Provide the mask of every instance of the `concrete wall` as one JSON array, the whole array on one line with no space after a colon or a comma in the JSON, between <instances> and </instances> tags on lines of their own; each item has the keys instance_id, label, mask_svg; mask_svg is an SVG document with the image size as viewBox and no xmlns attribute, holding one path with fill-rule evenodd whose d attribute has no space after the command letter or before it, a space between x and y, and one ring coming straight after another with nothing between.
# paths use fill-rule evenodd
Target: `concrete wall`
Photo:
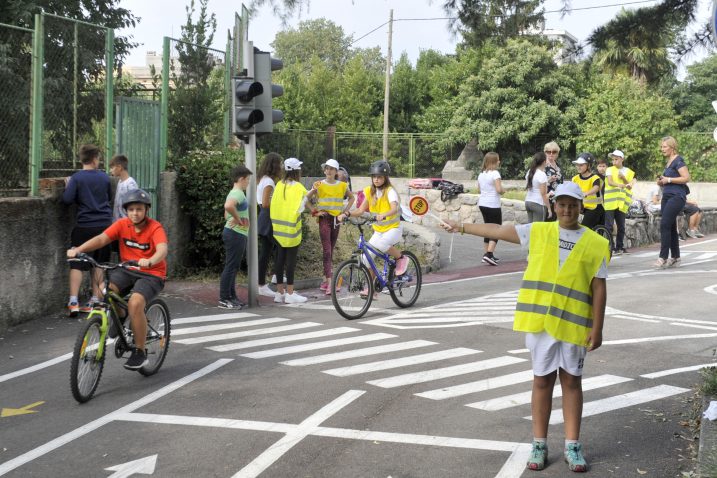
<instances>
[{"instance_id":1,"label":"concrete wall","mask_svg":"<svg viewBox=\"0 0 717 478\"><path fill-rule=\"evenodd\" d=\"M68 292L68 269L65 252L69 245L69 239L75 218L75 208L64 205L60 198L64 188L64 181L60 179L42 179L40 185L41 197L0 198L0 217L4 220L0 232L0 258L3 272L0 276L0 332L13 324L52 314L63 314ZM186 245L189 239L189 221L179 207L180 202L175 187L176 173L161 173L159 215L167 231L171 252L167 263L170 276L186 259Z\"/></svg>"}]
</instances>

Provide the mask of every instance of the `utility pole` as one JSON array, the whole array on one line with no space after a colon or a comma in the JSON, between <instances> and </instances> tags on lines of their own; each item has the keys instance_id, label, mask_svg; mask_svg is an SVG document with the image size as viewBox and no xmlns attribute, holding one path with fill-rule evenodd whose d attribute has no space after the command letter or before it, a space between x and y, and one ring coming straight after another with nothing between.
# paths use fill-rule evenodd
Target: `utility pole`
<instances>
[{"instance_id":1,"label":"utility pole","mask_svg":"<svg viewBox=\"0 0 717 478\"><path fill-rule=\"evenodd\" d=\"M393 13L393 8L390 11L388 37L388 47L386 68L385 87L384 109L383 138L383 159L388 159L389 108L390 88L390 78L392 59L392 35Z\"/></svg>"}]
</instances>

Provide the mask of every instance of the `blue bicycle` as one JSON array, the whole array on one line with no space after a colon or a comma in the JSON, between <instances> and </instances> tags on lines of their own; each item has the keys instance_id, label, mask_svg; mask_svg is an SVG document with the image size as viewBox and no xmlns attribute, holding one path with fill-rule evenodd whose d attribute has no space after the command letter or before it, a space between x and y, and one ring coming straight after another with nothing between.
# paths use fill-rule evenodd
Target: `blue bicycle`
<instances>
[{"instance_id":1,"label":"blue bicycle","mask_svg":"<svg viewBox=\"0 0 717 478\"><path fill-rule=\"evenodd\" d=\"M387 289L394 303L401 308L411 307L416 301L420 293L422 281L422 273L418 258L412 253L408 251L401 251L409 260L406 272L399 276L395 275L395 259L390 255L377 250L365 241L362 226L376 221L375 217L350 219L345 222L357 226L360 232L357 250L353 253L351 258L343 262L338 266L333 275L332 302L338 313L349 320L360 318L367 312L374 298L374 294ZM380 271L374 261L372 255L383 259L383 267ZM368 267L373 273L373 279Z\"/></svg>"}]
</instances>

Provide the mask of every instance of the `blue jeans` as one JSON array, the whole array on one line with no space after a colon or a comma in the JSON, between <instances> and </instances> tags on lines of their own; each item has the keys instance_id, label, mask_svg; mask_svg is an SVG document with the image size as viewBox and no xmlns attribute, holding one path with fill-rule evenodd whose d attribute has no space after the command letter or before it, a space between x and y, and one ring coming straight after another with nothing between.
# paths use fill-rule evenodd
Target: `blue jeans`
<instances>
[{"instance_id":1,"label":"blue jeans","mask_svg":"<svg viewBox=\"0 0 717 478\"><path fill-rule=\"evenodd\" d=\"M225 248L225 266L220 279L220 300L224 300L237 299L236 290L236 275L240 267L245 251L247 243L247 237L230 229L225 227L222 233L222 238Z\"/></svg>"},{"instance_id":2,"label":"blue jeans","mask_svg":"<svg viewBox=\"0 0 717 478\"><path fill-rule=\"evenodd\" d=\"M663 194L661 205L661 211L660 232L661 244L659 257L666 260L671 254L672 258L680 258L679 242L679 238L677 226L677 216L681 214L686 202L686 197L682 195L672 194Z\"/></svg>"}]
</instances>

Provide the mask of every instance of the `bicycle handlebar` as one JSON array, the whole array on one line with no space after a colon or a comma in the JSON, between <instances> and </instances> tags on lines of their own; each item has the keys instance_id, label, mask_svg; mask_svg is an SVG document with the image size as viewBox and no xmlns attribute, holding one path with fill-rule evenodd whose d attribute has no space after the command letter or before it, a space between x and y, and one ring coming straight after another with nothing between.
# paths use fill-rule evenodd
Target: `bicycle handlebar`
<instances>
[{"instance_id":1,"label":"bicycle handlebar","mask_svg":"<svg viewBox=\"0 0 717 478\"><path fill-rule=\"evenodd\" d=\"M86 262L95 267L105 270L112 270L118 268L123 268L133 272L140 272L138 262L133 260L121 262L116 264L112 263L99 263L92 257L85 253L78 253L75 258L67 258L68 262Z\"/></svg>"},{"instance_id":2,"label":"bicycle handlebar","mask_svg":"<svg viewBox=\"0 0 717 478\"><path fill-rule=\"evenodd\" d=\"M377 222L376 215L375 213L371 213L367 212L358 217L347 217L345 221L353 225L359 226L368 224L372 224Z\"/></svg>"}]
</instances>

